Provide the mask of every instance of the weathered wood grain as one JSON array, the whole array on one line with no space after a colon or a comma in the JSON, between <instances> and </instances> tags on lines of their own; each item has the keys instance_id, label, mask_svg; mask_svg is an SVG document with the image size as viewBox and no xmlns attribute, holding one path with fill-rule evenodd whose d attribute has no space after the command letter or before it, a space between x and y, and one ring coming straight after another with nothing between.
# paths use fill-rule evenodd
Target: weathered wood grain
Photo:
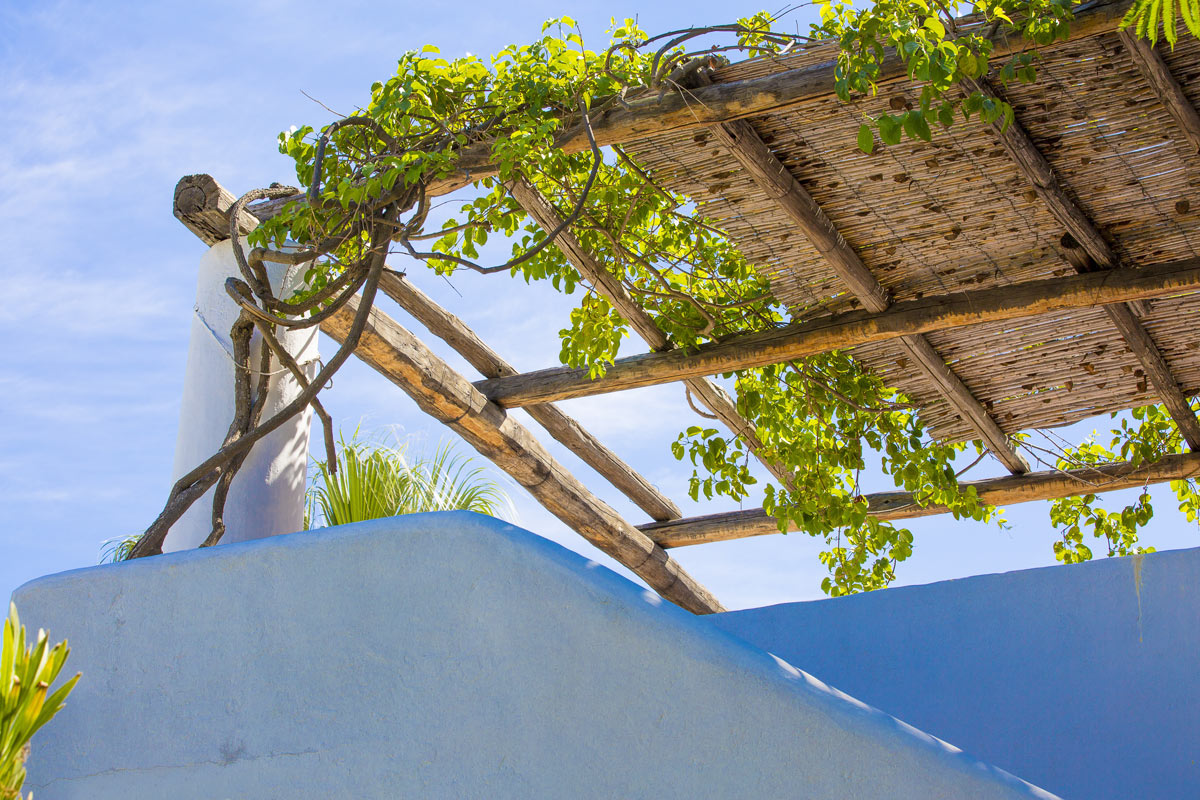
<instances>
[{"instance_id":1,"label":"weathered wood grain","mask_svg":"<svg viewBox=\"0 0 1200 800\"><path fill-rule=\"evenodd\" d=\"M1200 424L1187 399L1180 390L1167 362L1145 328L1127 304L1106 305L1107 314L1145 370L1147 377L1192 451L1200 451Z\"/></svg>"},{"instance_id":2,"label":"weathered wood grain","mask_svg":"<svg viewBox=\"0 0 1200 800\"><path fill-rule=\"evenodd\" d=\"M981 323L1019 319L1058 310L1086 308L1200 289L1200 258L1137 269L1110 270L897 303L877 315L863 311L735 337L688 352L677 350L619 358L600 379L590 379L585 370L560 367L478 382L477 387L501 406L513 407L624 390L787 361L835 349Z\"/></svg>"},{"instance_id":3,"label":"weathered wood grain","mask_svg":"<svg viewBox=\"0 0 1200 800\"><path fill-rule=\"evenodd\" d=\"M1170 454L1155 462L1135 467L1127 461L1067 471L1045 471L963 483L963 487L974 487L980 499L992 505L999 506L1132 488L1163 482L1200 477L1200 453ZM662 547L671 548L780 533L776 519L767 515L762 509L751 509L640 526L641 530ZM888 520L908 519L945 513L947 509L940 506L919 506L910 494L901 491L865 495L871 516Z\"/></svg>"},{"instance_id":4,"label":"weathered wood grain","mask_svg":"<svg viewBox=\"0 0 1200 800\"><path fill-rule=\"evenodd\" d=\"M586 281L611 303L620 315L654 352L668 350L673 346L657 324L641 306L628 295L621 283L600 264L569 230L564 230L556 239L554 243ZM705 377L684 378L685 385L724 425L743 441L759 462L775 477L786 485L790 485L791 473L787 467L763 455L764 447L753 426L737 410L735 403L723 389ZM517 181L508 187L511 195L545 231L555 230L563 218L534 187L525 181Z\"/></svg>"},{"instance_id":5,"label":"weathered wood grain","mask_svg":"<svg viewBox=\"0 0 1200 800\"><path fill-rule=\"evenodd\" d=\"M1142 77L1149 85L1164 108L1175 122L1187 149L1192 153L1200 153L1200 114L1184 93L1179 83L1153 45L1147 41L1135 36L1127 29L1117 34Z\"/></svg>"},{"instance_id":6,"label":"weathered wood grain","mask_svg":"<svg viewBox=\"0 0 1200 800\"><path fill-rule=\"evenodd\" d=\"M734 158L754 183L792 219L834 271L868 311L880 313L890 305L890 296L816 201L781 161L773 154L747 120L718 123L710 128L717 140ZM930 378L942 396L975 430L997 459L1013 473L1028 472L1028 465L970 390L924 337L915 334L900 338L900 344L910 354L916 366ZM711 85L711 80L703 71L696 76L705 85Z\"/></svg>"},{"instance_id":7,"label":"weathered wood grain","mask_svg":"<svg viewBox=\"0 0 1200 800\"><path fill-rule=\"evenodd\" d=\"M553 437L612 484L655 520L662 521L679 518L681 514L678 506L573 419L552 404L529 406L526 412ZM380 289L435 335L444 340L484 376L491 378L512 376L519 373L485 343L460 319L440 306L405 278L393 273L385 273L380 283Z\"/></svg>"},{"instance_id":8,"label":"weathered wood grain","mask_svg":"<svg viewBox=\"0 0 1200 800\"><path fill-rule=\"evenodd\" d=\"M237 198L221 186L212 176L206 174L186 175L178 181L174 191L173 206L173 215L206 244L211 245L229 238L229 213ZM253 214L243 211L239 227L242 234L250 233L260 222Z\"/></svg>"},{"instance_id":9,"label":"weathered wood grain","mask_svg":"<svg viewBox=\"0 0 1200 800\"><path fill-rule=\"evenodd\" d=\"M663 597L696 614L724 611L718 600L661 549L587 489L552 457L530 432L497 407L411 333L383 313L374 308L355 354L411 396L421 410L455 430L465 441L520 483L549 511L597 547L626 566ZM339 342L346 334L359 304L354 299L322 325L322 330Z\"/></svg>"},{"instance_id":10,"label":"weathered wood grain","mask_svg":"<svg viewBox=\"0 0 1200 800\"><path fill-rule=\"evenodd\" d=\"M997 122L992 127L1003 148L1053 216L1079 244L1098 269L1109 270L1122 265L1119 257L1095 223L1067 192L1055 171L1017 119L1005 128ZM1137 317L1134 308L1121 309L1110 307L1105 310L1141 364L1159 396L1192 450L1200 450L1200 424L1161 353ZM998 93L984 80L966 80L967 88L998 100ZM1069 257L1069 262L1080 272L1091 266Z\"/></svg>"}]
</instances>

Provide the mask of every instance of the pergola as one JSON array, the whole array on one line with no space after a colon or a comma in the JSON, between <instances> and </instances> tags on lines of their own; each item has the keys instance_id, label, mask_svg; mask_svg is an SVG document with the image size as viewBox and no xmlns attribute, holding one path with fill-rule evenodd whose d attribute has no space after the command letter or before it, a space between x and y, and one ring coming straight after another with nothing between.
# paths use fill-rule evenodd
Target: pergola
<instances>
[{"instance_id":1,"label":"pergola","mask_svg":"<svg viewBox=\"0 0 1200 800\"><path fill-rule=\"evenodd\" d=\"M755 430L710 376L845 349L916 402L935 436L948 441L980 440L1012 475L970 483L986 503L1007 505L1200 476L1200 425L1188 400L1200 390L1200 251L1200 202L1191 199L1200 180L1200 42L1186 37L1169 53L1115 29L1129 2L1102 0L1077 8L1069 40L1039 49L1038 81L1004 88L1017 120L1007 128L958 124L933 140L860 152L854 135L863 115L912 107L918 92L896 58L887 62L879 94L843 104L833 96L835 44L718 67L675 91L647 93L591 117L598 144L623 144L661 185L690 196L770 279L774 297L792 311L792 323L776 330L728 338L690 351L676 349L653 319L567 229L554 240L583 280L609 301L649 347L645 354L619 359L600 380L564 366L520 374L457 318L402 277L385 273L379 288L397 304L463 356L484 378L473 382L454 370L397 322L375 308L355 353L512 477L566 524L637 574L663 597L698 614L721 611L722 605L667 554L668 548L779 532L776 522L759 509L685 519L675 504L552 403L558 400L678 381L784 482L787 470L763 455ZM1116 463L1076 470L1033 472L1008 438L1019 431L1065 425L1093 415L1157 402L1165 405L1191 451L1146 464ZM181 179L174 197L174 214L208 245L229 237L234 196L206 174ZM545 430L621 491L653 520L638 526L624 519L563 468L505 409L523 406ZM487 145L465 147L457 174L426 190L442 195L496 172ZM941 513L900 491L868 496L870 514L891 520ZM565 216L527 183L509 185L513 197L548 232ZM280 211L289 198L252 204L236 223L243 234ZM335 340L344 340L357 308L353 301L321 326ZM568 152L589 146L577 126L559 137ZM994 35L994 59L1022 48L1022 42ZM1000 88L982 79L962 88L998 96Z\"/></svg>"}]
</instances>

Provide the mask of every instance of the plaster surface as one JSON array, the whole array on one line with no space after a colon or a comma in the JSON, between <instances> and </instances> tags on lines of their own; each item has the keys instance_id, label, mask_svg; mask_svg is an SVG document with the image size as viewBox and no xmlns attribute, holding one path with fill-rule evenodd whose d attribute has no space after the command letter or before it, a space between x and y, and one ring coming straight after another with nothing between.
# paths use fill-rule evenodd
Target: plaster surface
<instances>
[{"instance_id":1,"label":"plaster surface","mask_svg":"<svg viewBox=\"0 0 1200 800\"><path fill-rule=\"evenodd\" d=\"M223 288L227 277L241 277L229 240L213 245L200 261L171 484L220 449L234 414L233 388L235 371L229 332L240 311ZM255 444L231 485L225 508L224 543L298 531L303 527L303 499L306 483L311 408L307 409ZM173 525L163 545L165 551L195 548L211 531L212 488ZM311 329L279 331L279 340L312 379L317 370L317 330ZM291 375L283 372L276 358L263 420L281 409L297 395L300 387ZM264 265L276 293L286 297L306 268L268 262ZM251 364L257 370L262 339L256 330L252 342Z\"/></svg>"},{"instance_id":2,"label":"plaster surface","mask_svg":"<svg viewBox=\"0 0 1200 800\"><path fill-rule=\"evenodd\" d=\"M1200 548L962 579L828 600L780 605L712 616L713 624L769 651L881 709L1066 798L1200 798Z\"/></svg>"},{"instance_id":3,"label":"plaster surface","mask_svg":"<svg viewBox=\"0 0 1200 800\"><path fill-rule=\"evenodd\" d=\"M63 713L35 737L27 787L41 800L157 798L696 798L1044 798L1052 796L858 702L572 552L506 523L464 511L411 516L189 551L55 575L24 585L14 595L24 621L72 644L68 668L85 674Z\"/></svg>"}]
</instances>

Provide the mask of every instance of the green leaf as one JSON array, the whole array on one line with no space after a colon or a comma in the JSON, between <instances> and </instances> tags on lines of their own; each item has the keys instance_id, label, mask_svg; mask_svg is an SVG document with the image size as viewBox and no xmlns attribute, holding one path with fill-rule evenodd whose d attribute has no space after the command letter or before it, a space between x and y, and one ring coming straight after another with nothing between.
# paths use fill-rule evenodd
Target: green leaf
<instances>
[{"instance_id":1,"label":"green leaf","mask_svg":"<svg viewBox=\"0 0 1200 800\"><path fill-rule=\"evenodd\" d=\"M932 136L931 131L921 111L915 109L906 113L904 120L904 131L912 138L927 141L931 141Z\"/></svg>"},{"instance_id":2,"label":"green leaf","mask_svg":"<svg viewBox=\"0 0 1200 800\"><path fill-rule=\"evenodd\" d=\"M860 150L867 154L873 153L874 147L874 135L871 127L867 124L861 124L857 136L857 143Z\"/></svg>"},{"instance_id":3,"label":"green leaf","mask_svg":"<svg viewBox=\"0 0 1200 800\"><path fill-rule=\"evenodd\" d=\"M880 137L884 144L891 145L895 145L900 142L902 134L902 124L900 119L888 114L885 114L877 120L877 125L880 133Z\"/></svg>"}]
</instances>

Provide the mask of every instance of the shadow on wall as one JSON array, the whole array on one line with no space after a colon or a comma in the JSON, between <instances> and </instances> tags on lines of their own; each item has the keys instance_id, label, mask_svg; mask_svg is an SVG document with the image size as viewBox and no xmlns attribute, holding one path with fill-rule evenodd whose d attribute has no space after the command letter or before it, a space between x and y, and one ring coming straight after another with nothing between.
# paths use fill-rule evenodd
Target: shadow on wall
<instances>
[{"instance_id":1,"label":"shadow on wall","mask_svg":"<svg viewBox=\"0 0 1200 800\"><path fill-rule=\"evenodd\" d=\"M1179 798L1200 796L1200 548L970 578L833 599L732 612L709 618L719 627L773 653L858 698L1047 789L1072 798Z\"/></svg>"}]
</instances>

